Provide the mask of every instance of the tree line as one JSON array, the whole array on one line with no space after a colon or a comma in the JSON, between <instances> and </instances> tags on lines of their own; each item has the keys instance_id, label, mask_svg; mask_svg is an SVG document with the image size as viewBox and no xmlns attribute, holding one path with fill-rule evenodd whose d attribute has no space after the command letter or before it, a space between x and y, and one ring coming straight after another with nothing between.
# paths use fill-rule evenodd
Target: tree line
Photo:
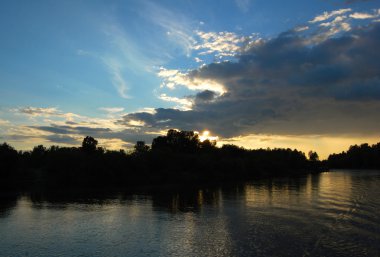
<instances>
[{"instance_id":1,"label":"tree line","mask_svg":"<svg viewBox=\"0 0 380 257\"><path fill-rule=\"evenodd\" d=\"M380 143L374 144L372 146L366 143L365 144L357 145L350 146L348 150L337 154L331 154L328 158L328 163L330 168L337 168L360 169L380 169Z\"/></svg>"},{"instance_id":2,"label":"tree line","mask_svg":"<svg viewBox=\"0 0 380 257\"><path fill-rule=\"evenodd\" d=\"M190 131L179 131L171 129L166 135L155 138L150 147L142 141L138 141L131 152L108 150L98 146L98 141L90 136L84 137L81 147L67 147L38 145L30 151L17 151L11 146L6 143L0 144L0 162L1 168L0 175L1 187L27 187L106 186L152 185L187 183L192 182L209 183L236 180L251 179L260 177L296 175L312 171L318 171L322 169L322 164L318 159L317 153L310 151L308 159L302 151L288 149L262 149L250 150L230 144L226 144L221 147L216 147L216 142L208 140L201 141L197 133Z\"/></svg>"}]
</instances>

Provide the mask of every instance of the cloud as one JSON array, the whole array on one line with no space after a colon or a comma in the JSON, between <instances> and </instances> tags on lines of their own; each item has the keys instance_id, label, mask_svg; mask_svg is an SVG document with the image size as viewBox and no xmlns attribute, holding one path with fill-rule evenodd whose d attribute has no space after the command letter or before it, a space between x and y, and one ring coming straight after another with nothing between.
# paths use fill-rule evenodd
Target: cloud
<instances>
[{"instance_id":1,"label":"cloud","mask_svg":"<svg viewBox=\"0 0 380 257\"><path fill-rule=\"evenodd\" d=\"M128 92L132 86L131 81L135 81L147 76L147 74L152 73L152 77L155 71L154 67L160 66L165 62L163 56L167 59L166 54L161 54L165 51L154 49L153 48L158 45L150 42L138 42L141 44L137 44L135 39L128 32L132 29L126 27L112 19L112 21L101 25L101 31L105 37L107 49L102 53L93 53L83 50L78 50L77 55L89 56L101 61L109 73L112 84L116 89L121 98L130 99L131 97ZM153 39L153 34L148 36ZM138 28L131 28L140 30L139 26ZM130 81L126 80L128 76Z\"/></svg>"},{"instance_id":2,"label":"cloud","mask_svg":"<svg viewBox=\"0 0 380 257\"><path fill-rule=\"evenodd\" d=\"M42 118L63 118L70 121L76 118L81 118L81 116L73 113L67 112L69 113L65 113L59 110L55 107L18 107L20 108L10 109L10 111L15 113L25 115L31 118L31 119Z\"/></svg>"},{"instance_id":3,"label":"cloud","mask_svg":"<svg viewBox=\"0 0 380 257\"><path fill-rule=\"evenodd\" d=\"M143 8L141 8L140 15L151 22L165 32L168 39L176 45L180 47L185 55L190 56L192 47L195 42L194 38L192 37L193 31L190 25L192 22L184 15L177 11L177 12L168 9L158 5L150 1L142 1Z\"/></svg>"},{"instance_id":4,"label":"cloud","mask_svg":"<svg viewBox=\"0 0 380 257\"><path fill-rule=\"evenodd\" d=\"M81 139L85 136L91 136L97 139L102 139L104 143L108 140L113 140L115 139L123 141L126 144L132 144L140 140L144 140L150 143L153 138L161 134L161 132L157 130L150 130L140 126L136 124L133 129L125 129L117 131L105 127L103 128L98 128L79 126L69 126L52 124L45 126L30 126L29 128L36 130L50 133L46 135L42 137L52 142L52 138L57 140L53 142L60 142L58 140L60 139L69 141L69 137L76 139L76 140ZM130 127L131 123L127 126Z\"/></svg>"},{"instance_id":5,"label":"cloud","mask_svg":"<svg viewBox=\"0 0 380 257\"><path fill-rule=\"evenodd\" d=\"M51 142L60 144L73 145L78 145L82 142L76 138L72 137L73 136L57 135L48 135L50 136L46 136L45 139Z\"/></svg>"},{"instance_id":6,"label":"cloud","mask_svg":"<svg viewBox=\"0 0 380 257\"><path fill-rule=\"evenodd\" d=\"M160 70L157 75L164 79L162 86L166 87L170 89L174 89L177 87L181 86L191 90L199 91L204 90L209 90L217 92L221 95L226 91L223 85L213 80L206 79L200 78L192 77L187 73L182 72L178 70L169 70L164 68L160 68Z\"/></svg>"},{"instance_id":7,"label":"cloud","mask_svg":"<svg viewBox=\"0 0 380 257\"><path fill-rule=\"evenodd\" d=\"M181 98L168 96L165 94L161 94L159 97L159 99L170 102L178 103L180 105L176 107L179 109L186 110L190 110L193 104L193 102L186 98Z\"/></svg>"},{"instance_id":8,"label":"cloud","mask_svg":"<svg viewBox=\"0 0 380 257\"><path fill-rule=\"evenodd\" d=\"M201 50L200 55L204 55L215 54L216 57L234 56L239 53L242 44L252 40L253 36L249 37L239 36L232 32L222 31L224 32L213 32L195 31L195 32L199 39L201 41L196 43L191 47L195 50Z\"/></svg>"},{"instance_id":9,"label":"cloud","mask_svg":"<svg viewBox=\"0 0 380 257\"><path fill-rule=\"evenodd\" d=\"M308 44L317 44L322 42L332 37L337 36L340 34L348 31L351 30L351 26L348 20L347 16L337 16L332 20L328 22L324 22L319 24L319 29L314 35L310 37Z\"/></svg>"},{"instance_id":10,"label":"cloud","mask_svg":"<svg viewBox=\"0 0 380 257\"><path fill-rule=\"evenodd\" d=\"M63 114L56 109L58 108L52 107L46 108L40 107L22 107L20 108L12 109L12 111L32 116L60 116Z\"/></svg>"},{"instance_id":11,"label":"cloud","mask_svg":"<svg viewBox=\"0 0 380 257\"><path fill-rule=\"evenodd\" d=\"M80 126L73 126L59 125L51 124L53 125L45 126L30 126L30 128L36 129L49 132L56 134L70 134L89 135L95 135L100 136L105 133L111 132L111 128L99 128Z\"/></svg>"},{"instance_id":12,"label":"cloud","mask_svg":"<svg viewBox=\"0 0 380 257\"><path fill-rule=\"evenodd\" d=\"M235 0L235 2L238 8L243 12L248 12L250 7L250 0Z\"/></svg>"},{"instance_id":13,"label":"cloud","mask_svg":"<svg viewBox=\"0 0 380 257\"><path fill-rule=\"evenodd\" d=\"M308 26L299 26L295 28L294 29L295 32L300 32L308 30L310 27Z\"/></svg>"},{"instance_id":14,"label":"cloud","mask_svg":"<svg viewBox=\"0 0 380 257\"><path fill-rule=\"evenodd\" d=\"M104 112L112 114L122 112L124 111L124 108L122 107L103 107L99 108L99 110L104 111Z\"/></svg>"},{"instance_id":15,"label":"cloud","mask_svg":"<svg viewBox=\"0 0 380 257\"><path fill-rule=\"evenodd\" d=\"M110 149L117 149L124 148L121 146L131 146L137 141L142 140L150 143L154 138L163 133L161 130L146 128L133 122L128 125L113 125L123 129L112 129L106 125L109 123L100 124L95 122L91 123L94 125L84 126L80 123L72 122L66 122L67 125L62 124L34 125L30 125L14 126L5 133L3 137L6 141L17 142L26 142L30 143L34 141L41 145L42 142L51 143L55 143L69 145L78 145L85 136L92 136L99 140L102 144L101 146L104 146ZM112 120L111 123L117 123L117 120ZM31 148L34 145L30 145Z\"/></svg>"},{"instance_id":16,"label":"cloud","mask_svg":"<svg viewBox=\"0 0 380 257\"><path fill-rule=\"evenodd\" d=\"M113 138L111 139L99 139L98 141L100 146L109 150L111 149L115 150L122 149L133 149L134 143L129 143L122 140L118 138Z\"/></svg>"},{"instance_id":17,"label":"cloud","mask_svg":"<svg viewBox=\"0 0 380 257\"><path fill-rule=\"evenodd\" d=\"M191 26L192 22L186 16L174 11L167 9L162 6L150 1L142 1L137 4L138 8L136 10L137 14L135 23L125 25L111 17L107 23L101 25L101 29L106 39L106 51L103 53L91 54L87 51L81 49L77 51L78 55L90 56L99 59L105 66L110 76L112 84L122 98L129 99L132 97L129 92L133 87L135 82L146 78L149 74L153 77L159 67L168 61L180 55L184 54L190 57L193 46L195 43ZM133 33L144 36L151 40L140 40L136 41L136 37L131 35ZM180 54L177 53L180 48ZM140 29L144 26L144 30Z\"/></svg>"},{"instance_id":18,"label":"cloud","mask_svg":"<svg viewBox=\"0 0 380 257\"><path fill-rule=\"evenodd\" d=\"M214 92L209 90L204 90L204 91L197 93L194 98L195 103L198 104L211 102L215 99L216 99L218 95Z\"/></svg>"},{"instance_id":19,"label":"cloud","mask_svg":"<svg viewBox=\"0 0 380 257\"><path fill-rule=\"evenodd\" d=\"M352 8L348 8L344 9L341 9L329 12L325 12L321 15L317 16L308 22L318 26L320 29L314 32L314 36L310 37L310 43L319 43L327 39L348 31L352 29L352 24L351 26L353 20L372 20L373 23L376 19L380 17L380 9L373 9L372 13L362 12L352 12ZM301 32L304 30L299 30L299 26L294 31Z\"/></svg>"},{"instance_id":20,"label":"cloud","mask_svg":"<svg viewBox=\"0 0 380 257\"><path fill-rule=\"evenodd\" d=\"M105 36L107 37L109 45L110 46L108 52L102 56L107 65L108 62L115 63L118 65L134 74L144 74L148 71L150 71L152 66L159 65L160 62L157 57L157 54L152 56L147 55L153 53L148 49L143 49L148 45L139 45L128 32L128 28L119 23L115 22L111 22L103 25L102 30Z\"/></svg>"},{"instance_id":21,"label":"cloud","mask_svg":"<svg viewBox=\"0 0 380 257\"><path fill-rule=\"evenodd\" d=\"M12 110L10 114L17 115L22 114L22 116L18 117L17 122L10 122L0 119L0 123L1 139L11 144L20 149L31 149L38 144L43 144L47 146L54 144L62 144L70 146L78 146L85 136L92 136L99 140L101 146L111 149L119 149L133 146L136 141L142 140L151 143L152 139L166 132L159 129L146 127L144 123L138 120L130 120L129 123L120 124L120 120L123 115L124 108L116 107L108 108L104 107L100 109L109 113L106 118L101 118L89 117L72 113L66 113L55 107L19 107ZM151 108L143 108L142 110L150 114L154 114L155 110ZM27 116L27 120L21 120Z\"/></svg>"},{"instance_id":22,"label":"cloud","mask_svg":"<svg viewBox=\"0 0 380 257\"><path fill-rule=\"evenodd\" d=\"M350 14L350 17L354 19L375 19L380 17L380 9L376 9L378 10L374 10L373 13L357 12Z\"/></svg>"},{"instance_id":23,"label":"cloud","mask_svg":"<svg viewBox=\"0 0 380 257\"><path fill-rule=\"evenodd\" d=\"M93 53L90 52L82 49L77 49L76 54L80 56L94 56Z\"/></svg>"},{"instance_id":24,"label":"cloud","mask_svg":"<svg viewBox=\"0 0 380 257\"><path fill-rule=\"evenodd\" d=\"M6 126L10 125L10 122L8 120L0 119L0 126Z\"/></svg>"},{"instance_id":25,"label":"cloud","mask_svg":"<svg viewBox=\"0 0 380 257\"><path fill-rule=\"evenodd\" d=\"M131 98L127 93L127 92L129 88L126 82L122 73L123 67L116 59L111 59L103 58L104 62L106 66L107 66L112 79L112 83L117 90L119 94L122 98L128 99Z\"/></svg>"},{"instance_id":26,"label":"cloud","mask_svg":"<svg viewBox=\"0 0 380 257\"><path fill-rule=\"evenodd\" d=\"M380 108L380 52L374 51L380 44L380 24L371 24L366 26L354 27L338 35L310 43L315 34L311 33L300 36L299 32L289 31L244 50L237 60L204 65L197 69L182 74L178 71L164 72L168 81L179 85L179 75L183 85L195 81L206 81L220 85L225 90L221 93L206 87L201 93L197 92L192 98L194 103L191 110L184 110L158 108L155 113L139 112L125 115L119 123L127 125L129 120L142 121L147 127L157 129L175 128L201 131L207 129L218 135L226 138L235 136L259 133L286 135L292 135L368 133L378 133L377 128L380 124L378 112ZM327 13L325 16L331 17L336 14ZM203 89L195 87L199 92Z\"/></svg>"},{"instance_id":27,"label":"cloud","mask_svg":"<svg viewBox=\"0 0 380 257\"><path fill-rule=\"evenodd\" d=\"M198 57L196 57L194 58L195 62L200 63L204 61Z\"/></svg>"},{"instance_id":28,"label":"cloud","mask_svg":"<svg viewBox=\"0 0 380 257\"><path fill-rule=\"evenodd\" d=\"M350 12L353 10L350 8L344 8L346 9L341 9L329 12L325 12L322 14L315 17L313 18L315 19L310 20L309 23L315 23L327 20L335 16L341 15L348 12Z\"/></svg>"}]
</instances>

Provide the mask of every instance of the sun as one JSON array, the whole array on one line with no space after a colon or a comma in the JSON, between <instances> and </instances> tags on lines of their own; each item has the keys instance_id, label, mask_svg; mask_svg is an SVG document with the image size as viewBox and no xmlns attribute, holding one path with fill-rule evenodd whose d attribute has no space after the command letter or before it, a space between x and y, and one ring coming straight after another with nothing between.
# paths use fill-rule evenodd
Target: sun
<instances>
[{"instance_id":1,"label":"sun","mask_svg":"<svg viewBox=\"0 0 380 257\"><path fill-rule=\"evenodd\" d=\"M210 131L206 130L205 130L200 134L199 132L199 138L201 142L205 141L206 140L214 141L219 139L218 138L217 136L212 136L210 135Z\"/></svg>"}]
</instances>

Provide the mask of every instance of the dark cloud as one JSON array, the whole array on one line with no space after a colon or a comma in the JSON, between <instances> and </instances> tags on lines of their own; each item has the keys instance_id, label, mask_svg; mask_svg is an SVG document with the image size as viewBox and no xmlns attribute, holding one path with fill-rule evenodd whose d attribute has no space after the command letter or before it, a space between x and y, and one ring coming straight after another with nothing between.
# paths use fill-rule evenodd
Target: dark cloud
<instances>
[{"instance_id":1,"label":"dark cloud","mask_svg":"<svg viewBox=\"0 0 380 257\"><path fill-rule=\"evenodd\" d=\"M44 138L51 142L56 143L61 143L73 145L78 145L82 142L80 142L76 139L72 137L63 135L48 135L50 136L45 136Z\"/></svg>"},{"instance_id":2,"label":"dark cloud","mask_svg":"<svg viewBox=\"0 0 380 257\"><path fill-rule=\"evenodd\" d=\"M112 131L108 128L96 128L81 126L71 126L55 125L53 124L49 126L30 126L30 128L32 128L57 134L72 134L91 135L100 135L102 134L111 132Z\"/></svg>"},{"instance_id":3,"label":"dark cloud","mask_svg":"<svg viewBox=\"0 0 380 257\"><path fill-rule=\"evenodd\" d=\"M195 95L195 102L198 103L210 102L211 101L217 96L216 93L210 90L207 90L200 92Z\"/></svg>"},{"instance_id":4,"label":"dark cloud","mask_svg":"<svg viewBox=\"0 0 380 257\"><path fill-rule=\"evenodd\" d=\"M114 131L108 128L96 128L80 126L71 126L51 124L50 126L29 126L31 128L52 133L52 135L42 136L38 136L53 142L57 143L78 144L78 141L74 138L67 135L72 135L91 136L96 138L109 139L119 139L127 143L131 143L133 144L137 141L144 141L148 143L152 142L153 138L157 137L160 134L144 129L126 129L122 131Z\"/></svg>"},{"instance_id":5,"label":"dark cloud","mask_svg":"<svg viewBox=\"0 0 380 257\"><path fill-rule=\"evenodd\" d=\"M121 122L127 124L132 120L144 121L148 127L190 129L198 130L209 129L218 134L227 137L251 133L304 134L365 133L375 132L380 124L380 116L377 111L380 107L380 51L376 50L380 44L380 24L358 27L348 32L321 42L311 42L311 38L291 31L282 34L277 37L255 46L243 52L236 62L211 63L189 73L189 78L213 80L224 85L228 92L218 97L211 92L204 91L196 94L192 111L182 111L174 109L157 109L155 114L142 112L125 115Z\"/></svg>"},{"instance_id":6,"label":"dark cloud","mask_svg":"<svg viewBox=\"0 0 380 257\"><path fill-rule=\"evenodd\" d=\"M35 136L27 135L7 135L1 138L5 138L3 139L13 141L17 141L21 142L29 140L35 138Z\"/></svg>"},{"instance_id":7,"label":"dark cloud","mask_svg":"<svg viewBox=\"0 0 380 257\"><path fill-rule=\"evenodd\" d=\"M69 121L64 122L68 125L78 125L78 123L77 122Z\"/></svg>"}]
</instances>

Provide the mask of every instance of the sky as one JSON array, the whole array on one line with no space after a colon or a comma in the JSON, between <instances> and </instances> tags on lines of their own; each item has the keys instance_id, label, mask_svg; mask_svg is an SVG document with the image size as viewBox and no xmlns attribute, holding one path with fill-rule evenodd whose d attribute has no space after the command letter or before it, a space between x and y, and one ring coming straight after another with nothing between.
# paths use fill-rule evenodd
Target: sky
<instances>
[{"instance_id":1,"label":"sky","mask_svg":"<svg viewBox=\"0 0 380 257\"><path fill-rule=\"evenodd\" d=\"M209 1L193 0L57 1L5 1L0 4L0 142L6 142L21 150L27 150L39 144L46 145L78 146L86 135L96 137L100 145L108 149L131 149L137 140L143 140L148 143L171 128L183 130L209 131L211 137L218 137L218 146L226 143L251 148L296 148L306 153L310 150L317 151L323 159L330 153L340 152L355 144L380 142L380 136L380 2L376 0L229 0Z\"/></svg>"}]
</instances>

